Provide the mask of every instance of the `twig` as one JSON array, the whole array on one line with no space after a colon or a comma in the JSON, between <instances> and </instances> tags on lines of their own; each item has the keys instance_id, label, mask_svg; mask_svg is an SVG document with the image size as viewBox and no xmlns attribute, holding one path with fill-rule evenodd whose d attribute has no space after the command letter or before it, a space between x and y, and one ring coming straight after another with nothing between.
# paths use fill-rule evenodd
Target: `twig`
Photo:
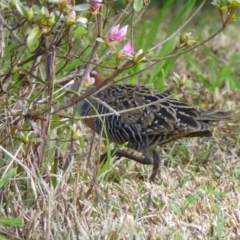
<instances>
[{"instance_id":1,"label":"twig","mask_svg":"<svg viewBox=\"0 0 240 240\"><path fill-rule=\"evenodd\" d=\"M10 26L8 26L8 25L5 21L2 15L0 13L0 20L4 26L5 27L7 28L13 37L14 38L15 38L19 43L24 44L26 43L20 39L14 32Z\"/></svg>"},{"instance_id":2,"label":"twig","mask_svg":"<svg viewBox=\"0 0 240 240\"><path fill-rule=\"evenodd\" d=\"M141 17L146 10L149 5L151 1L152 0L144 0L144 4L141 10L140 10L133 23L133 25L137 22L138 22Z\"/></svg>"},{"instance_id":3,"label":"twig","mask_svg":"<svg viewBox=\"0 0 240 240\"><path fill-rule=\"evenodd\" d=\"M168 41L177 34L192 21L192 20L198 13L204 5L206 2L206 0L204 0L192 15L187 21L172 34L161 42L147 51L146 53L149 53L153 51L157 48L161 46Z\"/></svg>"},{"instance_id":4,"label":"twig","mask_svg":"<svg viewBox=\"0 0 240 240\"><path fill-rule=\"evenodd\" d=\"M75 96L69 99L65 102L61 104L58 104L52 107L52 112L53 114L58 112L73 105L87 97L94 93L95 93L110 82L123 71L132 64L132 61L129 60L129 61L125 63L125 64L121 69L117 69L114 73L103 82L97 86L91 89L86 93L81 96Z\"/></svg>"},{"instance_id":5,"label":"twig","mask_svg":"<svg viewBox=\"0 0 240 240\"><path fill-rule=\"evenodd\" d=\"M111 113L101 114L94 115L88 116L76 117L74 118L78 120L87 119L96 118L109 116L114 115L120 115L125 113L130 112L147 107L158 103L164 102L168 99L173 97L176 94L171 94L173 95L170 95L156 101L146 104L136 107L135 107L128 109L119 111L115 111ZM111 106L107 105L108 108ZM106 106L106 102L104 105ZM92 98L91 96L90 98ZM67 117L66 115L65 117Z\"/></svg>"},{"instance_id":6,"label":"twig","mask_svg":"<svg viewBox=\"0 0 240 240\"><path fill-rule=\"evenodd\" d=\"M175 54L171 54L161 58L157 58L149 60L142 60L142 62L153 62L153 63L149 65L145 68L137 72L127 76L127 77L122 78L116 81L117 82L122 81L129 78L139 74L143 72L152 67L161 61L162 61L177 57L181 55L191 51L201 46L207 42L211 40L224 30L226 27L227 26L222 26L222 28L220 29L212 35L206 39L199 43L187 49L182 51Z\"/></svg>"},{"instance_id":7,"label":"twig","mask_svg":"<svg viewBox=\"0 0 240 240\"><path fill-rule=\"evenodd\" d=\"M119 117L120 113L119 115L118 111L115 110L111 107L105 102L98 98L93 96L90 96L89 98L94 100L98 102L102 105L109 109L112 113L113 112L114 115L118 115Z\"/></svg>"}]
</instances>

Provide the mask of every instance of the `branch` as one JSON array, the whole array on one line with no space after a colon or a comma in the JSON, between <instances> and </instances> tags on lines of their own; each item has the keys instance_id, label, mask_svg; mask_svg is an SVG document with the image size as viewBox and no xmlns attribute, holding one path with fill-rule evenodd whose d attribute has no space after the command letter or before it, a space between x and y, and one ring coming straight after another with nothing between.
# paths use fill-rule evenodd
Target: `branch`
<instances>
[{"instance_id":1,"label":"branch","mask_svg":"<svg viewBox=\"0 0 240 240\"><path fill-rule=\"evenodd\" d=\"M216 32L206 39L199 43L187 49L182 51L175 54L171 54L161 58L152 59L150 60L142 60L142 62L153 62L152 64L148 65L149 66L137 72L127 76L127 77L122 78L116 81L117 82L125 80L131 77L139 74L143 72L152 67L161 61L162 61L177 57L181 55L191 51L203 45L214 38L224 30L227 26L226 24L222 24L224 25Z\"/></svg>"},{"instance_id":2,"label":"branch","mask_svg":"<svg viewBox=\"0 0 240 240\"><path fill-rule=\"evenodd\" d=\"M167 38L165 39L161 42L147 51L147 53L149 53L153 51L157 48L161 46L168 41L173 37L179 33L183 28L187 26L198 13L204 5L206 2L206 0L204 0L192 15L184 24L171 35Z\"/></svg>"},{"instance_id":3,"label":"branch","mask_svg":"<svg viewBox=\"0 0 240 240\"><path fill-rule=\"evenodd\" d=\"M2 15L0 13L0 20L4 26L5 27L9 30L10 33L13 37L14 38L21 44L25 44L25 42L20 39L14 32L10 26L8 26L8 25L5 21Z\"/></svg>"},{"instance_id":4,"label":"branch","mask_svg":"<svg viewBox=\"0 0 240 240\"><path fill-rule=\"evenodd\" d=\"M56 113L75 104L80 101L94 93L95 93L100 89L105 86L110 82L117 76L122 72L128 68L134 63L130 60L125 63L121 69L117 69L113 74L102 83L100 84L81 96L76 96L71 98L65 102L64 103L53 106L53 110L52 113ZM226 28L226 25L223 25L220 29L208 38L199 43L194 46L175 54L169 55L165 57L151 60L152 64L142 70L138 71L138 72L128 76L117 81L121 81L127 79L132 76L134 76L150 68L158 63L158 62L176 57L193 50L194 49L204 44L215 37Z\"/></svg>"},{"instance_id":5,"label":"branch","mask_svg":"<svg viewBox=\"0 0 240 240\"><path fill-rule=\"evenodd\" d=\"M85 98L89 97L91 94L95 93L99 90L101 89L109 83L117 76L131 65L132 65L132 61L127 61L121 69L117 69L114 73L103 82L95 87L91 89L86 93L80 96L76 96L72 97L65 102L61 104L58 104L52 107L52 112L53 114L58 112L73 105L82 100Z\"/></svg>"}]
</instances>

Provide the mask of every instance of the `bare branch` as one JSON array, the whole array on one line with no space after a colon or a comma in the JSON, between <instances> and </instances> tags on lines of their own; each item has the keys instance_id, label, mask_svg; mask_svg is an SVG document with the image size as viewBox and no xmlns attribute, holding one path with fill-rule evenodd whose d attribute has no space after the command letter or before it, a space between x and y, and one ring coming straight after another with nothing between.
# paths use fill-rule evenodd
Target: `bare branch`
<instances>
[{"instance_id":1,"label":"bare branch","mask_svg":"<svg viewBox=\"0 0 240 240\"><path fill-rule=\"evenodd\" d=\"M173 37L179 33L182 29L188 25L199 12L205 4L206 2L206 0L204 0L192 15L187 21L172 34L161 42L155 46L151 48L146 52L149 53L153 51L157 48L161 46L168 41Z\"/></svg>"}]
</instances>

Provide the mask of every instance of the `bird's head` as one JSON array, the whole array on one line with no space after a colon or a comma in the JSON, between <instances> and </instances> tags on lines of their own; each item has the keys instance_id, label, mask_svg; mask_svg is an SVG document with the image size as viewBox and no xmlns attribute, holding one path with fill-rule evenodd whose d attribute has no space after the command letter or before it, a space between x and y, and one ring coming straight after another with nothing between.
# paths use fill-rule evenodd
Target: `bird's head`
<instances>
[{"instance_id":1,"label":"bird's head","mask_svg":"<svg viewBox=\"0 0 240 240\"><path fill-rule=\"evenodd\" d=\"M106 77L104 76L99 72L95 70L92 70L89 74L88 72L86 79L84 79L84 86L83 84L84 87L93 86L91 85L97 86L103 82L105 81Z\"/></svg>"},{"instance_id":2,"label":"bird's head","mask_svg":"<svg viewBox=\"0 0 240 240\"><path fill-rule=\"evenodd\" d=\"M92 70L89 74L88 72L86 76L85 73L85 69L83 68L81 69L76 69L68 73L68 76L72 75L78 75L76 78L75 76L71 79L68 79L60 83L59 84L63 86L66 86L74 90L78 89L80 82L79 80L85 75L84 79L83 80L83 90L85 90L90 87L97 86L103 82L105 81L106 77L104 76L99 72L95 70Z\"/></svg>"}]
</instances>

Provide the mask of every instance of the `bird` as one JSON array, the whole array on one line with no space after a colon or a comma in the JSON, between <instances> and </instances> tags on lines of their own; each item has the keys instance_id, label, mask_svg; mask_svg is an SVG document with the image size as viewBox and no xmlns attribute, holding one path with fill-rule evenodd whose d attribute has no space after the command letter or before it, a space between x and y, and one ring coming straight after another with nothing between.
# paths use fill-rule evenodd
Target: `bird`
<instances>
[{"instance_id":1,"label":"bird","mask_svg":"<svg viewBox=\"0 0 240 240\"><path fill-rule=\"evenodd\" d=\"M150 177L150 181L154 182L159 171L161 163L161 159L156 149L157 147L176 140L189 137L211 137L212 133L209 127L209 123L213 121L225 120L231 118L231 113L229 112L208 109L204 109L176 100L167 94L143 85L117 84L112 84L101 89L91 96L78 102L78 109L80 116L91 116L95 115L95 117L83 120L84 124L90 128L98 134L101 134L111 142L118 144L122 144L127 143L127 147L143 154L141 158L123 150L112 151L118 158L124 157L142 164L154 166ZM104 82L106 77L94 69L89 76L95 80L93 86L89 86L86 91ZM101 157L101 162L107 155L105 152Z\"/></svg>"}]
</instances>

